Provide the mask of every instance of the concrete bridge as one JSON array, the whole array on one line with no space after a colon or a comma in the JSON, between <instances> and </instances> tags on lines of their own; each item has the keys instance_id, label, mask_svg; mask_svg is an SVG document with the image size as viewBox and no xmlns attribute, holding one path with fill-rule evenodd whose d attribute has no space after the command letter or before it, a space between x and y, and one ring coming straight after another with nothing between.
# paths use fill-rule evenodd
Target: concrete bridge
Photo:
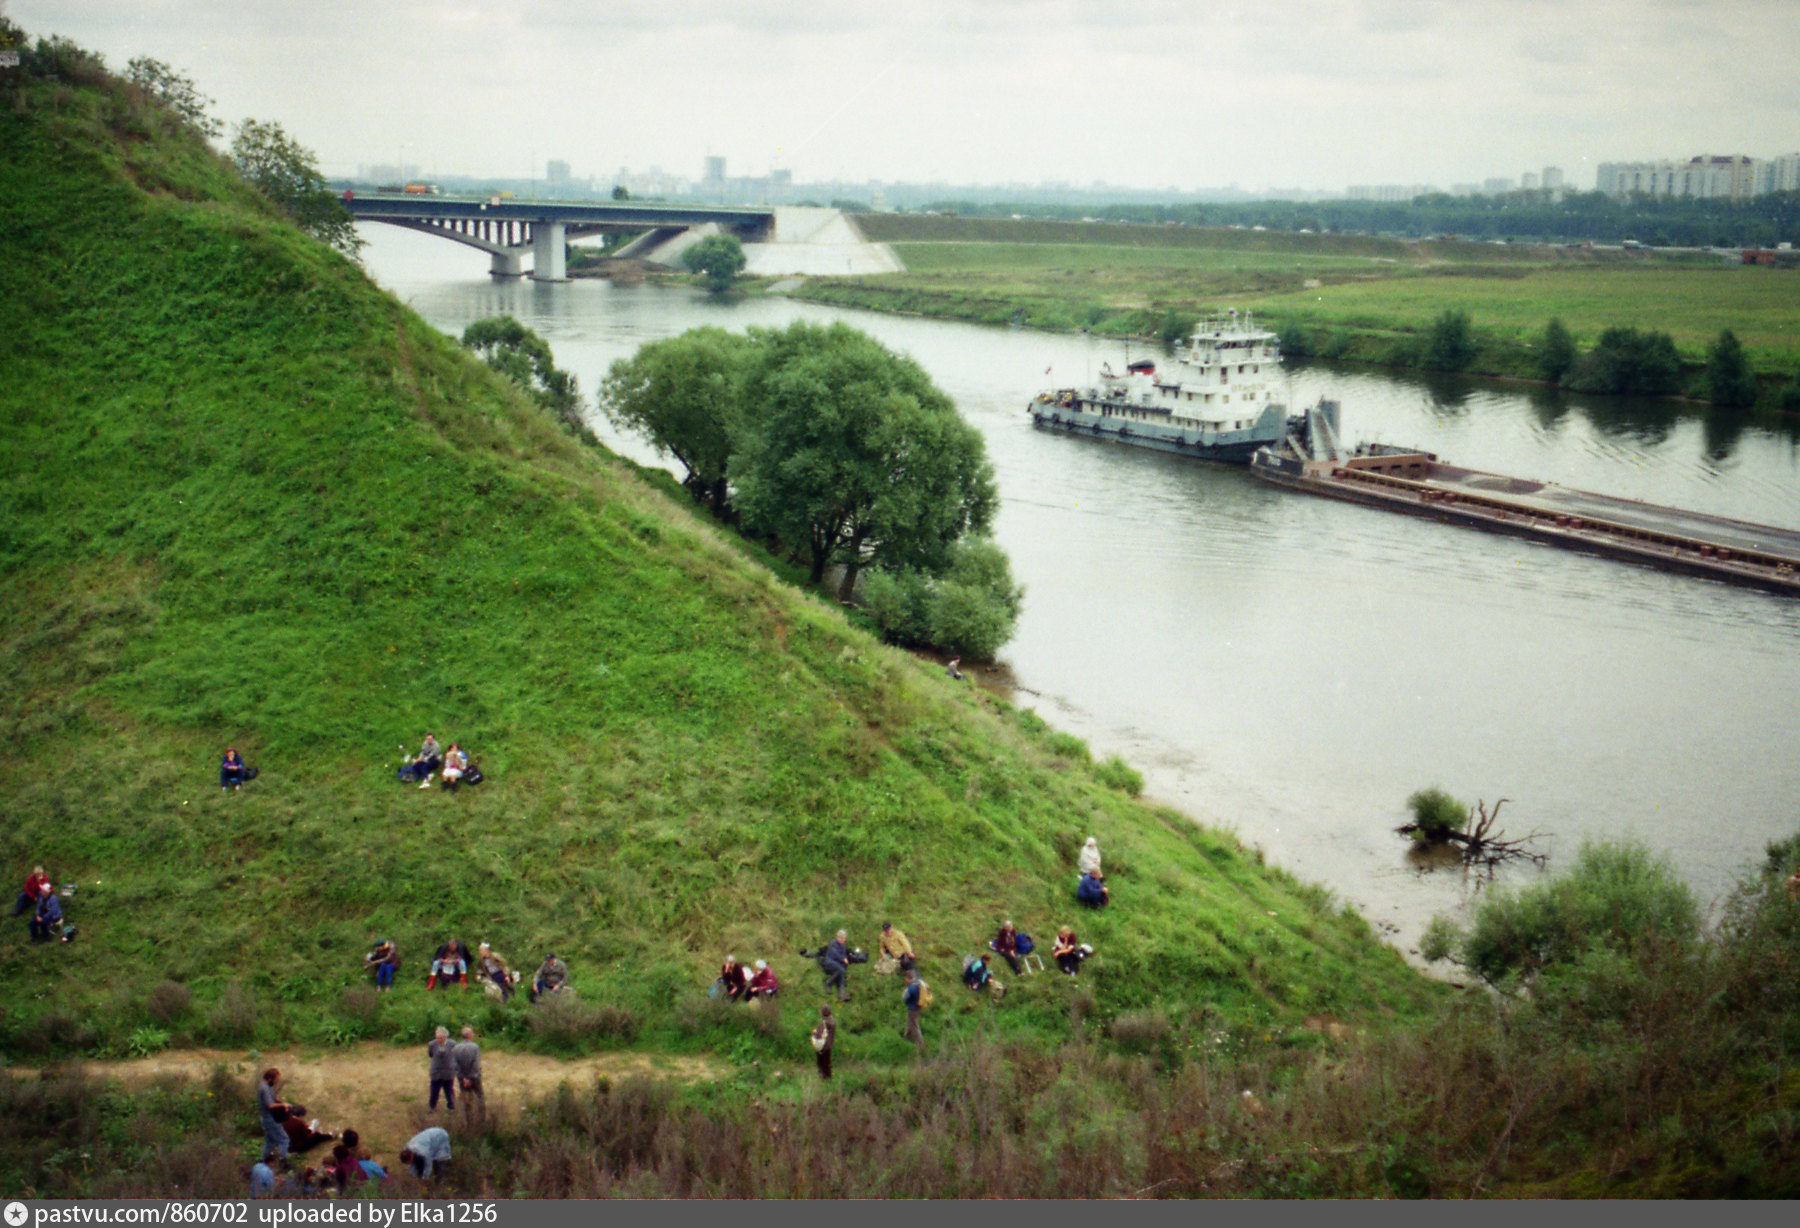
<instances>
[{"instance_id":1,"label":"concrete bridge","mask_svg":"<svg viewBox=\"0 0 1800 1228\"><path fill-rule=\"evenodd\" d=\"M868 243L851 219L832 208L780 206L735 207L636 202L567 202L392 193L386 194L346 194L344 204L357 220L383 222L447 239L487 252L491 258L491 274L497 278L523 276L525 256L531 256L531 278L541 281L566 281L565 242L602 233L645 232L619 254L676 266L685 247L711 233L735 234L745 246L748 273L759 275L863 274L901 271L902 265L888 246Z\"/></svg>"},{"instance_id":2,"label":"concrete bridge","mask_svg":"<svg viewBox=\"0 0 1800 1228\"><path fill-rule=\"evenodd\" d=\"M524 200L502 197L474 198L419 194L345 194L344 204L357 220L382 222L445 238L489 253L494 277L521 277L525 255L531 255L533 280L566 281L565 242L605 232L646 231L669 238L696 230L734 234L747 244L774 238L776 210L768 207L715 207L626 202L588 203Z\"/></svg>"}]
</instances>

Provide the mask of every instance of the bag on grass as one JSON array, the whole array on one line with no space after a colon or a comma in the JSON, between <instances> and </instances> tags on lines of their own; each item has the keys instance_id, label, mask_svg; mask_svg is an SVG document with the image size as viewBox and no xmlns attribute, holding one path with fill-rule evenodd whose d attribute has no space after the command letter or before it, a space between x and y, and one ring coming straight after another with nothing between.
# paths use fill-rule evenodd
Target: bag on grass
<instances>
[{"instance_id":1,"label":"bag on grass","mask_svg":"<svg viewBox=\"0 0 1800 1228\"><path fill-rule=\"evenodd\" d=\"M1035 943L1027 933L1019 932L1016 936L1016 953L1021 957L1029 954L1035 949Z\"/></svg>"},{"instance_id":2,"label":"bag on grass","mask_svg":"<svg viewBox=\"0 0 1800 1228\"><path fill-rule=\"evenodd\" d=\"M462 785L475 785L481 783L484 778L479 768L471 763L466 770L461 780Z\"/></svg>"}]
</instances>

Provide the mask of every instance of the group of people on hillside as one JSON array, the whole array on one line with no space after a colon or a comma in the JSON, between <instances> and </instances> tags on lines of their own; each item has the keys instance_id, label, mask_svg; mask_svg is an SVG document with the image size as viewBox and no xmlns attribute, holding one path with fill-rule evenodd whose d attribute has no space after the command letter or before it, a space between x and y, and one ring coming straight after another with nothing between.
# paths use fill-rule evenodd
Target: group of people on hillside
<instances>
[{"instance_id":1,"label":"group of people on hillside","mask_svg":"<svg viewBox=\"0 0 1800 1228\"><path fill-rule=\"evenodd\" d=\"M452 793L461 783L478 784L483 777L457 742L451 742L447 749L442 749L432 733L427 732L418 753L398 771L402 782L417 782L419 789L428 788L433 778L441 774L441 788Z\"/></svg>"},{"instance_id":2,"label":"group of people on hillside","mask_svg":"<svg viewBox=\"0 0 1800 1228\"><path fill-rule=\"evenodd\" d=\"M30 910L31 916L27 926L32 943L47 943L58 937L66 941L72 933L65 929L62 902L50 878L42 865L35 865L26 878L12 914L15 918Z\"/></svg>"},{"instance_id":3,"label":"group of people on hillside","mask_svg":"<svg viewBox=\"0 0 1800 1228\"><path fill-rule=\"evenodd\" d=\"M736 961L735 956L727 954L723 962L719 976L709 991L709 996L723 996L727 1001L766 1005L772 1004L779 990L779 983L775 973L764 959L756 959L750 969Z\"/></svg>"},{"instance_id":4,"label":"group of people on hillside","mask_svg":"<svg viewBox=\"0 0 1800 1228\"><path fill-rule=\"evenodd\" d=\"M283 1098L280 1090L282 1071L272 1067L263 1072L256 1096L264 1137L261 1159L248 1170L251 1198L347 1193L365 1182L386 1182L391 1176L373 1157L355 1129L345 1129L340 1136L318 1130L316 1121L305 1121L306 1109ZM435 1125L417 1132L398 1153L399 1163L423 1180L441 1172L452 1155L448 1131ZM295 1172L289 1159L328 1142L334 1142L328 1162ZM480 1096L479 1050L474 1044L472 1029L464 1028L464 1044L453 1046L454 1063L463 1064L465 1046L473 1051L473 1095ZM445 1040L445 1029L439 1028L436 1044Z\"/></svg>"},{"instance_id":5,"label":"group of people on hillside","mask_svg":"<svg viewBox=\"0 0 1800 1228\"><path fill-rule=\"evenodd\" d=\"M473 954L461 939L449 938L439 945L432 958L425 985L428 990L450 985L468 986L471 971L487 994L505 1001L511 998L522 978L487 941L481 941ZM364 968L374 979L378 992L390 992L401 960L397 945L393 939L384 937L365 955ZM528 999L534 1003L544 995L561 993L569 982L566 963L550 952L539 966L528 992Z\"/></svg>"}]
</instances>

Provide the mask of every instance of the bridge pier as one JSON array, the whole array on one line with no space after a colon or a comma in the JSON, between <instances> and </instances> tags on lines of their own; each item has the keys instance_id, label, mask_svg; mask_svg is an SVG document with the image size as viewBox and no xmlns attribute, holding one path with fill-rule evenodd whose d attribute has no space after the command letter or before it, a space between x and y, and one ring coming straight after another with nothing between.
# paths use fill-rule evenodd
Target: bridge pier
<instances>
[{"instance_id":1,"label":"bridge pier","mask_svg":"<svg viewBox=\"0 0 1800 1228\"><path fill-rule=\"evenodd\" d=\"M535 222L531 228L533 255L532 279L538 281L567 281L565 258L566 228L562 222Z\"/></svg>"},{"instance_id":2,"label":"bridge pier","mask_svg":"<svg viewBox=\"0 0 1800 1228\"><path fill-rule=\"evenodd\" d=\"M522 258L519 252L496 251L491 253L490 275L495 278L514 278L523 276Z\"/></svg>"}]
</instances>

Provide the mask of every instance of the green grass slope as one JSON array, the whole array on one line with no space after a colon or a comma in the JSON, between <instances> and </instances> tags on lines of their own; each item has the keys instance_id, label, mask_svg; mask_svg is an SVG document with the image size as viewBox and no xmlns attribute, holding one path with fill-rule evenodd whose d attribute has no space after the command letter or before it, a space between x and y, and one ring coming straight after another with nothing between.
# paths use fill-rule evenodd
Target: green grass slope
<instances>
[{"instance_id":1,"label":"green grass slope","mask_svg":"<svg viewBox=\"0 0 1800 1228\"><path fill-rule=\"evenodd\" d=\"M804 1055L805 1009L754 1035L694 1007L722 952L771 958L794 998L816 1001L817 973L793 953L844 925L866 946L887 917L912 934L939 992L936 1031L1066 1032L1071 1009L1100 1017L1152 1009L1280 1024L1318 1010L1353 1016L1415 1009L1431 991L1359 922L1218 835L1106 787L1078 743L875 642L830 606L789 587L629 466L575 439L336 255L293 230L165 115L104 80L17 85L0 141L0 788L6 873L43 862L76 892L77 943L31 948L18 921L0 938L0 1043L8 1055L379 1036L417 1040L425 1023L472 1016L493 1035L533 1038L522 1004L502 1009L420 989L429 950L445 935L487 940L527 969L549 948L566 958L585 1001L617 1008L613 1031L663 1046L741 1045ZM1042 976L995 1006L960 993L955 962L1007 916L1047 940L1068 919L1101 951L1079 983ZM396 784L397 747L428 730L471 748L490 780L452 797ZM1074 916L1074 854L1091 831L1107 852L1117 903L1103 915ZM380 934L402 943L404 988L376 1006L354 994L361 952ZM891 985L852 1004L844 1026L871 1032L870 1053L904 1056ZM263 772L241 795L220 793L215 763L228 742Z\"/></svg>"}]
</instances>

